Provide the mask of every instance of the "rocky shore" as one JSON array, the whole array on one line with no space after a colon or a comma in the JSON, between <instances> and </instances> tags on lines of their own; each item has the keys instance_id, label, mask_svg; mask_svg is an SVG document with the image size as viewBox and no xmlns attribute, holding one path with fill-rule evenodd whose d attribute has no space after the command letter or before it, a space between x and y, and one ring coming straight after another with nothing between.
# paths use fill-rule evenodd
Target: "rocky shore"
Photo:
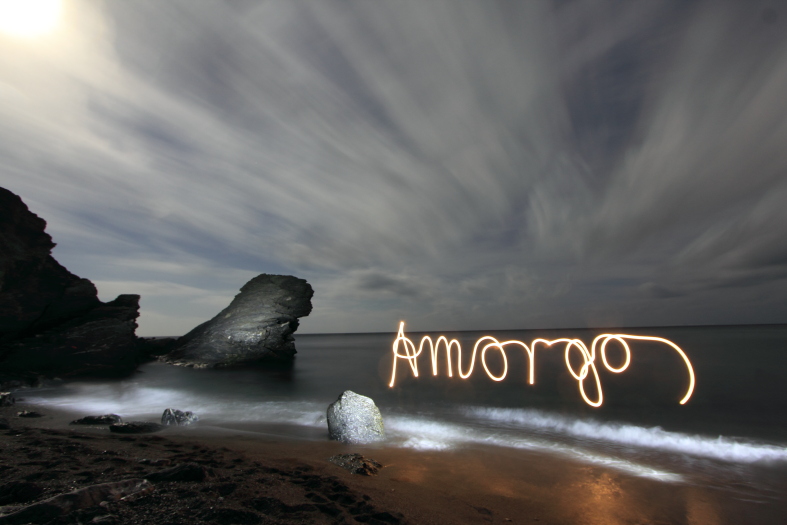
<instances>
[{"instance_id":1,"label":"rocky shore","mask_svg":"<svg viewBox=\"0 0 787 525\"><path fill-rule=\"evenodd\" d=\"M129 376L142 363L157 357L171 364L198 367L221 367L270 362L291 364L296 351L293 334L298 328L300 318L311 313L313 290L306 281L292 276L261 274L246 283L230 305L213 318L179 338L139 338L136 334L140 295L124 294L109 302L100 302L96 288L90 280L74 275L56 261L51 253L56 244L45 230L46 221L31 211L18 195L0 187L0 391L27 386L39 386L43 380L54 378L115 377Z\"/></svg>"},{"instance_id":2,"label":"rocky shore","mask_svg":"<svg viewBox=\"0 0 787 525\"><path fill-rule=\"evenodd\" d=\"M253 459L240 451L201 442L198 437L179 434L152 434L133 436L109 433L105 427L67 426L53 422L52 417L28 418L17 417L19 412L47 412L41 408L19 404L0 408L0 524L27 524L53 525L82 523L187 525L198 524L367 523L372 524L408 523L401 513L387 509L367 493L350 487L343 479L354 475L327 461L316 463L290 459Z\"/></svg>"},{"instance_id":3,"label":"rocky shore","mask_svg":"<svg viewBox=\"0 0 787 525\"><path fill-rule=\"evenodd\" d=\"M197 425L173 426L152 434L130 435L111 433L106 426L69 425L70 421L88 415L61 412L50 406L33 406L23 400L0 409L0 525L11 523L46 525L106 524L201 525L239 524L342 523L445 525L464 524L586 524L661 523L693 525L774 524L783 522L783 505L741 501L707 484L669 483L627 475L613 469L531 451L481 446L445 451L420 451L377 444L353 445L337 441L296 439L291 436L213 427L202 417ZM41 417L19 417L19 412L38 413Z\"/></svg>"}]
</instances>

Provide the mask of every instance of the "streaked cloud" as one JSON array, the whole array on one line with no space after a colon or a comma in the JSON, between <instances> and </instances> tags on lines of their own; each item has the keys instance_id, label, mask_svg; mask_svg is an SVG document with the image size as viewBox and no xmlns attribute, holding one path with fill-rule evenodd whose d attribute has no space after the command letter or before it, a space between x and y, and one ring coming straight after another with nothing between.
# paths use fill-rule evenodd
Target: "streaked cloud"
<instances>
[{"instance_id":1,"label":"streaked cloud","mask_svg":"<svg viewBox=\"0 0 787 525\"><path fill-rule=\"evenodd\" d=\"M315 288L315 310L301 325L305 331L391 331L405 317L419 330L676 323L784 322L787 263L784 198L787 193L787 98L787 13L771 2L493 2L304 2L138 1L100 3L70 0L60 32L27 44L0 36L0 184L21 195L34 211L48 220L58 259L73 272L96 281L103 297L119 291L143 294L142 334L157 335L209 317L253 275L264 272L294 274L308 279Z\"/></svg>"}]
</instances>

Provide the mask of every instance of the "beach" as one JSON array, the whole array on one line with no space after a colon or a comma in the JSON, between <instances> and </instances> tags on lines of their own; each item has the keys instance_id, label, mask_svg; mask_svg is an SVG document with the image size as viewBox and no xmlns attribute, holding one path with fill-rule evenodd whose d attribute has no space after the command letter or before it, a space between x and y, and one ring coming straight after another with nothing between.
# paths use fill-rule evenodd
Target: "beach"
<instances>
[{"instance_id":1,"label":"beach","mask_svg":"<svg viewBox=\"0 0 787 525\"><path fill-rule=\"evenodd\" d=\"M784 509L771 505L747 506L714 489L682 483L665 483L547 454L487 446L468 447L449 451L422 451L374 445L363 446L311 440L202 426L169 428L154 434L124 435L110 433L106 427L86 427L67 424L76 414L21 402L0 411L11 427L0 432L3 504L21 507L64 493L104 483L147 478L181 465L204 466L204 480L157 481L140 494L85 507L39 523L388 523L450 524L455 523L520 523L583 524L646 523L692 524L779 523ZM357 452L384 465L375 476L356 475L328 461L330 456ZM12 501L14 484L26 486L30 501ZM24 410L41 412L40 418L18 418L17 413Z\"/></svg>"}]
</instances>

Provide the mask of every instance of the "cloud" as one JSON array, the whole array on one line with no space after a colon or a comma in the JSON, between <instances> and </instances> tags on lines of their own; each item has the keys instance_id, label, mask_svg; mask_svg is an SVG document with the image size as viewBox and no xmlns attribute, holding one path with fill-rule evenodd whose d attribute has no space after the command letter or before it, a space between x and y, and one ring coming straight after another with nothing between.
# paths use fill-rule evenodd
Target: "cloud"
<instances>
[{"instance_id":1,"label":"cloud","mask_svg":"<svg viewBox=\"0 0 787 525\"><path fill-rule=\"evenodd\" d=\"M404 279L382 274L378 272L368 272L361 276L356 286L361 290L373 292L389 292L399 296L410 297L416 297L420 295L420 290L414 286L408 279Z\"/></svg>"},{"instance_id":2,"label":"cloud","mask_svg":"<svg viewBox=\"0 0 787 525\"><path fill-rule=\"evenodd\" d=\"M417 317L424 328L579 326L596 320L638 324L666 318L661 305L670 300L676 317L690 323L747 315L736 299L759 293L765 306L779 303L765 285L783 280L787 157L783 153L787 83L787 38L780 29L783 12L768 3L673 2L622 4L615 2L397 2L206 2L145 0L99 4L74 0L60 33L37 44L0 40L0 183L18 194L49 223L58 259L75 273L107 283L127 283L158 316L213 316L194 304L201 297L231 297L248 278L261 272L299 274L315 285L315 311L302 327L314 331L394 330L397 319ZM187 315L156 289L190 301ZM712 300L705 312L696 305Z\"/></svg>"}]
</instances>

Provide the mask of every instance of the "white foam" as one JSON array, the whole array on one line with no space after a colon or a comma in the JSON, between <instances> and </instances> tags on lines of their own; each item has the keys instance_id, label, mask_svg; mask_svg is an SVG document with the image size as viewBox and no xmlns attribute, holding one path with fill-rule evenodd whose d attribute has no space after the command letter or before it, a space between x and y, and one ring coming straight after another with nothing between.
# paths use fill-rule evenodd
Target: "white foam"
<instances>
[{"instance_id":1,"label":"white foam","mask_svg":"<svg viewBox=\"0 0 787 525\"><path fill-rule=\"evenodd\" d=\"M512 409L477 407L462 409L463 414L481 421L527 429L543 430L580 438L592 439L629 446L667 451L712 458L729 462L751 463L765 461L787 461L787 448L772 445L741 442L731 438L721 436L714 438L666 431L657 426L649 428L627 424L606 423L567 417L533 409Z\"/></svg>"},{"instance_id":2,"label":"white foam","mask_svg":"<svg viewBox=\"0 0 787 525\"><path fill-rule=\"evenodd\" d=\"M560 455L574 460L610 468L633 475L668 482L680 482L684 480L680 475L630 461L594 453L576 447L529 438L513 438L497 434L491 429L479 429L460 424L437 422L429 418L398 416L388 416L385 421L387 433L392 444L419 450L446 450L472 444L477 444L530 450Z\"/></svg>"},{"instance_id":3,"label":"white foam","mask_svg":"<svg viewBox=\"0 0 787 525\"><path fill-rule=\"evenodd\" d=\"M325 410L321 405L304 401L271 401L261 402L217 400L209 395L188 394L172 389L131 385L107 385L76 383L69 386L69 390L56 397L25 397L28 401L35 404L46 405L86 415L96 415L114 413L128 420L138 418L159 418L166 407L192 411L204 421L209 420L215 424L231 422L288 424L312 427L325 426Z\"/></svg>"}]
</instances>

